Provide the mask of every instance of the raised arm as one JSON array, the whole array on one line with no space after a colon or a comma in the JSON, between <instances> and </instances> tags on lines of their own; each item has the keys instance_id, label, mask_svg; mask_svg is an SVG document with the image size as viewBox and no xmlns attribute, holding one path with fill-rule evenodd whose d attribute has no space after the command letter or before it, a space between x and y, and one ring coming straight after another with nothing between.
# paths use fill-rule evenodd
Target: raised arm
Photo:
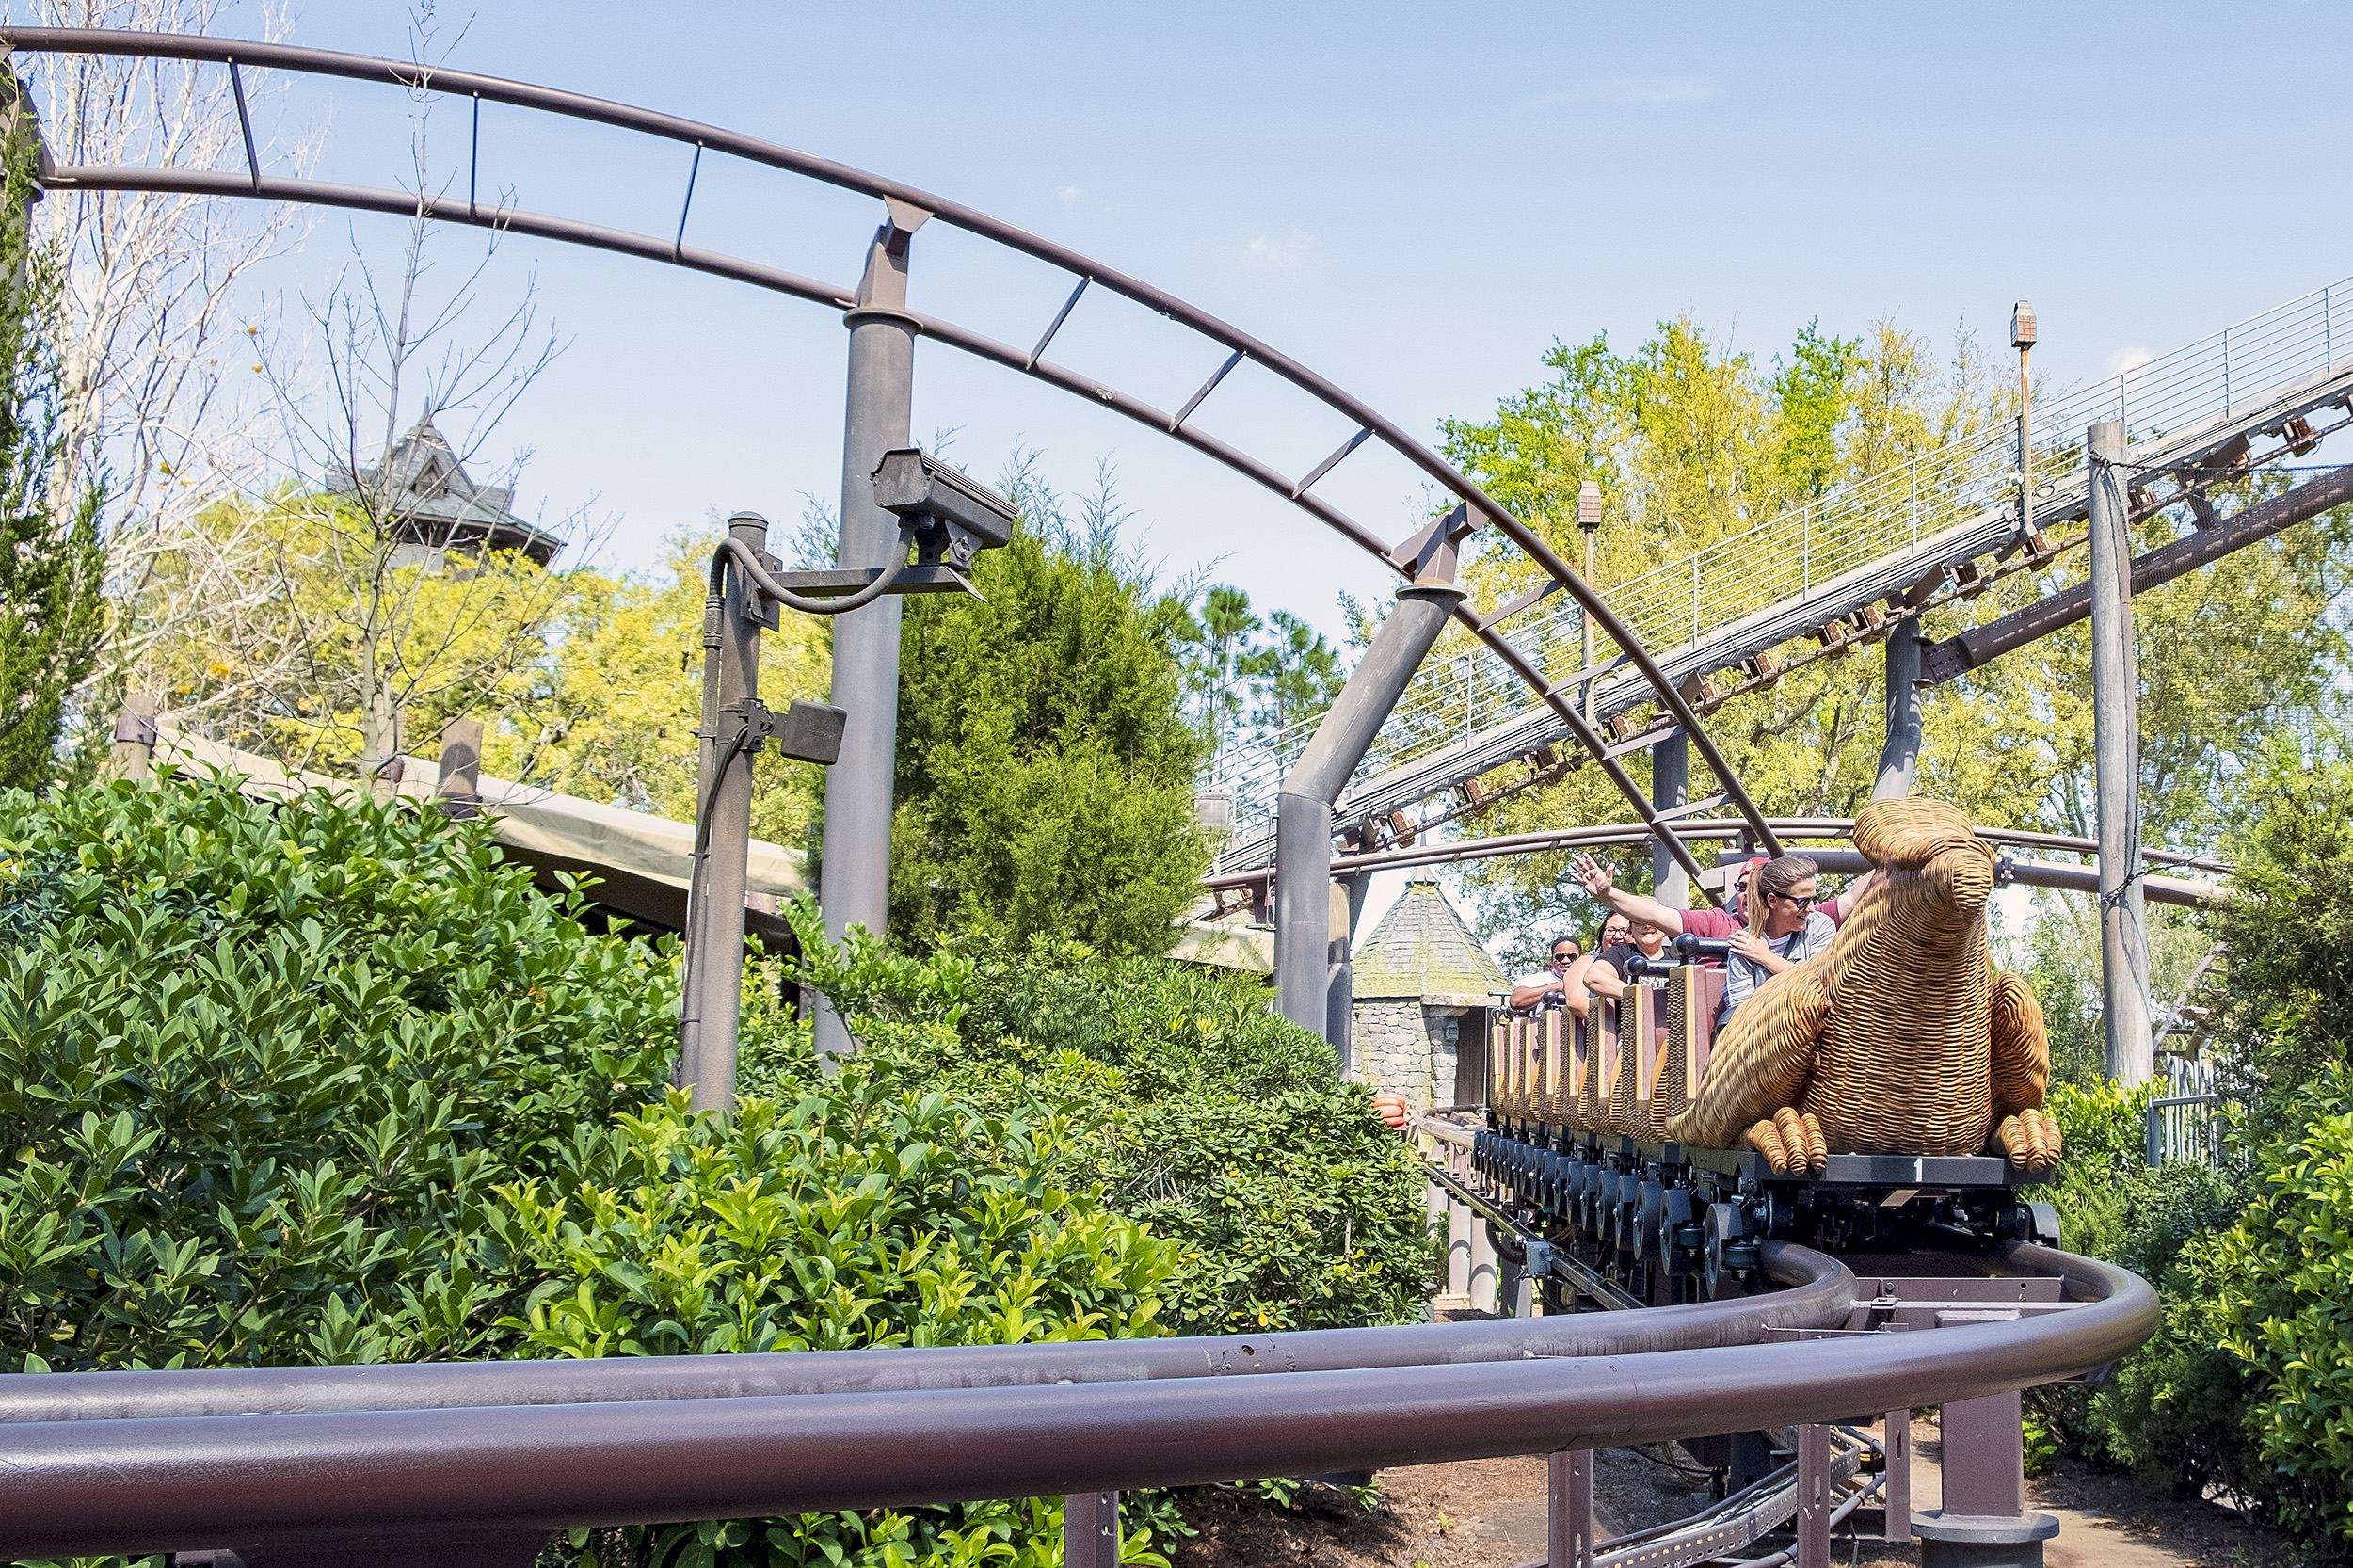
<instances>
[{"instance_id":1,"label":"raised arm","mask_svg":"<svg viewBox=\"0 0 2353 1568\"><path fill-rule=\"evenodd\" d=\"M1850 917L1864 896L1875 883L1880 874L1879 870L1875 867L1854 881L1835 901L1833 919L1842 923Z\"/></svg>"},{"instance_id":2,"label":"raised arm","mask_svg":"<svg viewBox=\"0 0 2353 1568\"><path fill-rule=\"evenodd\" d=\"M1508 999L1509 1007L1525 1012L1537 1007L1546 994L1564 989L1559 981L1548 978L1543 984L1516 986Z\"/></svg>"},{"instance_id":3,"label":"raised arm","mask_svg":"<svg viewBox=\"0 0 2353 1568\"><path fill-rule=\"evenodd\" d=\"M1629 920L1658 924L1671 937L1684 934L1683 913L1652 898L1614 888L1611 872L1589 853L1579 853L1571 858L1571 874L1585 888L1589 894L1615 912L1625 915Z\"/></svg>"}]
</instances>

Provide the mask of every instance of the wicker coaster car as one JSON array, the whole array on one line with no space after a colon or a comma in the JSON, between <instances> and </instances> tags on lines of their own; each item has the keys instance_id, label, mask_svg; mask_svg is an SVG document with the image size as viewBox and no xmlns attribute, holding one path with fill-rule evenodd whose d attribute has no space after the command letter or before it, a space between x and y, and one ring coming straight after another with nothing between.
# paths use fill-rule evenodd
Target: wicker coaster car
<instances>
[{"instance_id":1,"label":"wicker coaster car","mask_svg":"<svg viewBox=\"0 0 2353 1568\"><path fill-rule=\"evenodd\" d=\"M1989 966L1985 906L1993 886L1993 856L1961 810L1945 802L1907 799L1873 802L1856 817L1854 843L1881 874L1824 952L1766 981L1723 1026L1692 1105L1667 1125L1668 1136L1689 1146L1756 1148L1780 1173L1824 1170L1829 1153L1977 1154L1992 1139L2015 1165L2040 1173L2060 1155L2060 1129L2041 1110L2050 1078L2049 1047L2039 1004L2024 980Z\"/></svg>"}]
</instances>

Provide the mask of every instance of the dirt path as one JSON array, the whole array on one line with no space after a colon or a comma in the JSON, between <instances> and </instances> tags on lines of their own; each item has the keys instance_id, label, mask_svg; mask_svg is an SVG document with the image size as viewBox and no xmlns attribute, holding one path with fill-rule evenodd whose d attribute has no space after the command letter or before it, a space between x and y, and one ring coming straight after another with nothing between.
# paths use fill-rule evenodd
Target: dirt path
<instances>
[{"instance_id":1,"label":"dirt path","mask_svg":"<svg viewBox=\"0 0 2353 1568\"><path fill-rule=\"evenodd\" d=\"M1366 1511L1336 1489L1309 1488L1291 1512L1280 1513L1214 1496L1188 1510L1200 1536L1164 1546L1175 1568L1511 1568L1541 1561L1545 1554L1545 1467L1542 1458L1525 1457L1387 1470L1378 1477L1379 1507ZM2061 1460L2052 1475L2028 1480L2029 1507L2059 1518L2062 1533L2044 1547L2046 1568L2292 1568L2298 1555L2283 1539L2214 1505L2151 1498L2121 1479ZM1689 1465L1689 1456L1671 1450L1603 1450L1595 1466L1596 1528L1605 1536L1687 1515L1706 1502L1706 1481L1666 1462ZM1913 1507L1931 1508L1941 1499L1941 1440L1933 1419L1914 1422ZM1833 1544L1834 1563L1916 1564L1918 1546L1849 1536L1843 1529ZM1758 1555L1786 1544L1786 1535L1756 1546Z\"/></svg>"}]
</instances>

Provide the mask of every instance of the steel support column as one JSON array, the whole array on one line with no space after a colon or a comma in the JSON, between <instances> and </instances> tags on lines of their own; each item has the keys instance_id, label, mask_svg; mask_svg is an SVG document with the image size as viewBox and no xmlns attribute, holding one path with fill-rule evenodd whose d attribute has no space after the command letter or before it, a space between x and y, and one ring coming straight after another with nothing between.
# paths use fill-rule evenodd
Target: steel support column
<instances>
[{"instance_id":1,"label":"steel support column","mask_svg":"<svg viewBox=\"0 0 2353 1568\"><path fill-rule=\"evenodd\" d=\"M1064 1568L1118 1568L1120 1558L1119 1494L1115 1491L1071 1494L1065 1496Z\"/></svg>"},{"instance_id":2,"label":"steel support column","mask_svg":"<svg viewBox=\"0 0 2353 1568\"><path fill-rule=\"evenodd\" d=\"M899 596L888 595L838 618L834 627L831 701L848 712L839 760L827 770L820 888L827 936L838 940L851 924L883 935L888 907L902 606ZM843 318L850 331L838 566L855 570L886 567L900 537L898 519L874 503L871 477L885 452L910 445L914 344L920 323L905 312L908 255L912 233L929 215L890 200L888 218L872 240L855 307ZM821 997L815 1021L815 1043L822 1059L840 1058L856 1049L844 1023Z\"/></svg>"},{"instance_id":3,"label":"steel support column","mask_svg":"<svg viewBox=\"0 0 2353 1568\"><path fill-rule=\"evenodd\" d=\"M111 777L144 784L152 780L154 752L159 739L156 718L161 707L160 697L154 693L134 693L125 696L115 727L109 771Z\"/></svg>"},{"instance_id":4,"label":"steel support column","mask_svg":"<svg viewBox=\"0 0 2353 1568\"><path fill-rule=\"evenodd\" d=\"M2026 1510L2024 1491L2021 1393L2014 1390L1942 1405L1942 1507L1913 1515L1913 1532L1920 1539L1922 1568L2042 1568L2042 1542L2059 1533L2057 1519Z\"/></svg>"},{"instance_id":5,"label":"steel support column","mask_svg":"<svg viewBox=\"0 0 2353 1568\"><path fill-rule=\"evenodd\" d=\"M1891 624L1884 644L1885 712L1884 741L1872 794L1873 800L1903 798L1911 793L1914 786L1922 732L1918 697L1923 650L1916 616L1906 616Z\"/></svg>"},{"instance_id":6,"label":"steel support column","mask_svg":"<svg viewBox=\"0 0 2353 1568\"><path fill-rule=\"evenodd\" d=\"M1893 1543L1912 1540L1911 1512L1911 1413L1908 1407L1888 1412L1884 1416L1881 1445L1885 1466L1882 1497L1883 1517L1882 1539Z\"/></svg>"},{"instance_id":7,"label":"steel support column","mask_svg":"<svg viewBox=\"0 0 2353 1568\"><path fill-rule=\"evenodd\" d=\"M1829 1568L1830 1519L1833 1505L1832 1491L1830 1427L1816 1422L1798 1426L1798 1510L1795 1524L1795 1553L1797 1568Z\"/></svg>"},{"instance_id":8,"label":"steel support column","mask_svg":"<svg viewBox=\"0 0 2353 1568\"><path fill-rule=\"evenodd\" d=\"M744 952L744 893L747 888L753 757L748 749L732 744L727 710L758 696L760 622L749 615L751 592L742 571L728 567L715 626L707 616L697 800L702 806L690 880L680 1023L680 1055L673 1081L689 1090L694 1111L731 1109L733 1103ZM729 519L729 536L756 552L765 549L766 520L747 512Z\"/></svg>"},{"instance_id":9,"label":"steel support column","mask_svg":"<svg viewBox=\"0 0 2353 1568\"><path fill-rule=\"evenodd\" d=\"M1325 1028L1326 1040L1333 1046L1344 1076L1354 1068L1353 1046L1353 946L1369 887L1369 874L1335 879L1330 915L1333 930L1330 945L1333 956L1327 998Z\"/></svg>"},{"instance_id":10,"label":"steel support column","mask_svg":"<svg viewBox=\"0 0 2353 1568\"><path fill-rule=\"evenodd\" d=\"M1592 1449L1570 1449L1547 1454L1547 1568L1592 1568L1593 1537L1593 1454Z\"/></svg>"},{"instance_id":11,"label":"steel support column","mask_svg":"<svg viewBox=\"0 0 2353 1568\"><path fill-rule=\"evenodd\" d=\"M1275 944L1278 1010L1283 1016L1329 1039L1333 955L1330 931L1332 806L1465 593L1451 583L1417 583L1401 590L1389 615L1280 788L1277 815ZM1345 1067L1345 1038L1332 1042Z\"/></svg>"},{"instance_id":12,"label":"steel support column","mask_svg":"<svg viewBox=\"0 0 2353 1568\"><path fill-rule=\"evenodd\" d=\"M1471 1247L1467 1295L1471 1308L1484 1312L1495 1312L1498 1305L1498 1260L1489 1221L1473 1210L1470 1217Z\"/></svg>"},{"instance_id":13,"label":"steel support column","mask_svg":"<svg viewBox=\"0 0 2353 1568\"><path fill-rule=\"evenodd\" d=\"M1682 807L1689 802L1689 737L1680 728L1652 745L1651 802L1661 810ZM1682 909L1689 904L1689 887L1688 874L1664 841L1653 840L1652 857L1654 897L1673 909Z\"/></svg>"},{"instance_id":14,"label":"steel support column","mask_svg":"<svg viewBox=\"0 0 2353 1568\"><path fill-rule=\"evenodd\" d=\"M2088 432L2093 707L2104 1016L2108 1073L2128 1087L2148 1080L2153 1070L2149 996L2149 967L2137 803L2139 746L2137 710L2138 691L2131 574L2133 560L2124 465L2128 451L2121 420L2095 423Z\"/></svg>"},{"instance_id":15,"label":"steel support column","mask_svg":"<svg viewBox=\"0 0 2353 1568\"><path fill-rule=\"evenodd\" d=\"M1468 1205L1456 1198L1449 1198L1447 1210L1449 1233L1446 1295L1467 1304L1470 1296L1474 1249L1473 1233L1481 1223Z\"/></svg>"}]
</instances>

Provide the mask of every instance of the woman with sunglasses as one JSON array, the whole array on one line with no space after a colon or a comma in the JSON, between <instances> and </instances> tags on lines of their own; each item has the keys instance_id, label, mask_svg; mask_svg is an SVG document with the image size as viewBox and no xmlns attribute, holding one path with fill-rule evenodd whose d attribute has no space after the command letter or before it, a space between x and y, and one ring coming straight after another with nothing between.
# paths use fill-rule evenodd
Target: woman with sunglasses
<instances>
[{"instance_id":1,"label":"woman with sunglasses","mask_svg":"<svg viewBox=\"0 0 2353 1568\"><path fill-rule=\"evenodd\" d=\"M1746 880L1746 921L1744 927L1730 934L1732 952L1726 966L1726 990L1717 1019L1718 1027L1766 980L1827 949L1837 929L1829 915L1820 909L1818 868L1808 856L1790 855L1764 863Z\"/></svg>"}]
</instances>

